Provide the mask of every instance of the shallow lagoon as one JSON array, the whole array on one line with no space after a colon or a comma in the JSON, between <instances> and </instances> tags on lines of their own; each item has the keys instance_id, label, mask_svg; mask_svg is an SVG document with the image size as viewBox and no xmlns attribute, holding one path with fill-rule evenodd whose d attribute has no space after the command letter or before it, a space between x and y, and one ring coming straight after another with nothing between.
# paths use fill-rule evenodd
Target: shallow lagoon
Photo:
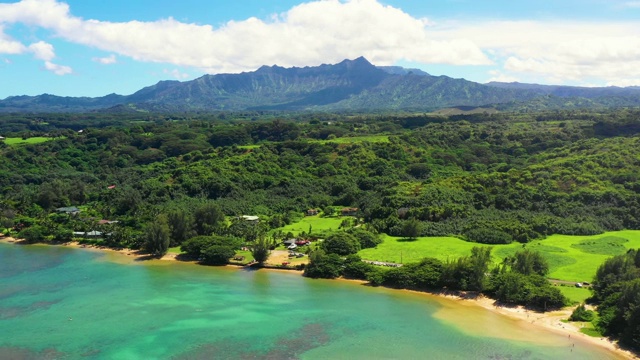
<instances>
[{"instance_id":1,"label":"shallow lagoon","mask_svg":"<svg viewBox=\"0 0 640 360\"><path fill-rule=\"evenodd\" d=\"M340 281L306 279L295 273L205 267L164 261L137 262L121 255L53 246L24 246L0 243L0 335L0 358L35 359L137 359L160 358L189 359L234 358L305 359L408 359L419 358L442 359L611 359L613 353L580 343L574 349L564 336L535 329L485 309L453 304L451 300L426 295L366 286Z\"/></svg>"}]
</instances>

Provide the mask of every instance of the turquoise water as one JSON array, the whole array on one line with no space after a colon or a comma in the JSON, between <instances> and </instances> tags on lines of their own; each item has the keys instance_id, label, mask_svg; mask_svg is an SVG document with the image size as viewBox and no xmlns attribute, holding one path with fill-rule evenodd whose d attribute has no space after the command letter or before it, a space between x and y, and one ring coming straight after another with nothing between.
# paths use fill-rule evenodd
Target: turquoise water
<instances>
[{"instance_id":1,"label":"turquoise water","mask_svg":"<svg viewBox=\"0 0 640 360\"><path fill-rule=\"evenodd\" d=\"M313 280L289 273L205 267L171 262L132 262L126 264L110 261L115 255L70 248L45 246L24 246L0 243L0 359L213 359L293 359L551 359L609 359L612 354L582 345L574 347L561 335L531 334L532 339L512 340L486 336L481 330L474 333L433 316L444 307L440 303L425 296L337 281ZM500 328L506 334L519 330L513 322L496 315L487 326ZM468 305L459 311L470 311Z\"/></svg>"}]
</instances>

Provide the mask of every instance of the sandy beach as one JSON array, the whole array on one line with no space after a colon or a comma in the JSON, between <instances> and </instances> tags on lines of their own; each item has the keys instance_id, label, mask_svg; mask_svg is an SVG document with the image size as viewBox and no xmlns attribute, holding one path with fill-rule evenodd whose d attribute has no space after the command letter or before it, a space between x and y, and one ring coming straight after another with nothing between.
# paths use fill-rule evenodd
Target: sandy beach
<instances>
[{"instance_id":1,"label":"sandy beach","mask_svg":"<svg viewBox=\"0 0 640 360\"><path fill-rule=\"evenodd\" d=\"M544 313L528 310L522 307L508 307L496 305L495 300L482 296L467 296L463 293L451 292L432 293L408 290L399 290L420 296L424 296L439 302L442 306L440 311L434 315L444 321L458 325L462 331L480 332L491 336L528 341L535 341L535 331L549 331L566 336L567 342L563 345L568 347L579 346L586 344L598 346L612 352L613 357L628 359L639 359L639 357L628 351L619 348L616 343L604 338L589 336L580 332L579 323L564 322L560 321L568 319L573 309L569 308ZM136 260L177 261L176 254L167 254L160 258L154 257L139 251L128 249L116 249L84 245L77 242L68 242L57 246L62 246L85 249L91 251L98 251L125 256L130 259ZM487 314L504 316L516 322L521 332L507 334L490 326L491 318ZM1 237L0 242L20 244L22 241L9 237ZM366 284L365 280L336 279L342 281L362 285ZM271 271L285 271L301 275L302 271L269 268L264 270ZM486 314L476 311L478 307L487 310ZM470 311L461 311L460 306L468 307Z\"/></svg>"}]
</instances>

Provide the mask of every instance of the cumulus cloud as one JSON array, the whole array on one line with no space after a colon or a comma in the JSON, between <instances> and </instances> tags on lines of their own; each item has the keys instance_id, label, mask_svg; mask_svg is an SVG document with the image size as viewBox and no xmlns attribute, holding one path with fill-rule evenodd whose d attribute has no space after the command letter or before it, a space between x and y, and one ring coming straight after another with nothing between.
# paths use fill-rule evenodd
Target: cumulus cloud
<instances>
[{"instance_id":1,"label":"cumulus cloud","mask_svg":"<svg viewBox=\"0 0 640 360\"><path fill-rule=\"evenodd\" d=\"M493 70L488 72L491 76L491 78L489 78L487 82L507 82L507 83L520 81L519 78L509 75L497 70Z\"/></svg>"},{"instance_id":2,"label":"cumulus cloud","mask_svg":"<svg viewBox=\"0 0 640 360\"><path fill-rule=\"evenodd\" d=\"M177 69L170 70L166 69L164 69L163 72L164 74L169 75L173 78L177 79L178 80L183 80L189 78L190 75L186 73L184 73Z\"/></svg>"},{"instance_id":3,"label":"cumulus cloud","mask_svg":"<svg viewBox=\"0 0 640 360\"><path fill-rule=\"evenodd\" d=\"M377 0L318 0L302 3L281 14L275 14L267 19L249 18L242 21L230 21L218 27L181 22L171 18L150 22L113 22L79 18L73 15L68 5L60 0L23 0L16 3L0 4L0 53L15 54L31 51L47 62L45 45L38 45L38 52L3 34L2 26L18 23L49 30L57 38L113 53L110 57L93 59L104 64L115 60L116 54L140 61L164 63L211 73L250 71L262 65L300 66L315 65L364 56L377 65L389 65L402 61L423 64L478 65L499 67L499 73L488 75L496 79L534 78L541 82L580 83L592 82L624 85L640 78L640 29L636 22L506 21L471 21L459 22L442 19L435 21L414 17L400 9L386 5ZM622 3L629 8L640 4L640 0L626 0ZM179 71L171 76L182 76Z\"/></svg>"},{"instance_id":4,"label":"cumulus cloud","mask_svg":"<svg viewBox=\"0 0 640 360\"><path fill-rule=\"evenodd\" d=\"M5 34L2 24L0 24L0 54L20 54L24 52L26 48L23 44L19 42L14 40L10 37Z\"/></svg>"},{"instance_id":5,"label":"cumulus cloud","mask_svg":"<svg viewBox=\"0 0 640 360\"><path fill-rule=\"evenodd\" d=\"M92 58L92 60L101 64L106 65L113 64L117 62L116 56L113 54L109 55L111 56L105 57L96 57Z\"/></svg>"},{"instance_id":6,"label":"cumulus cloud","mask_svg":"<svg viewBox=\"0 0 640 360\"><path fill-rule=\"evenodd\" d=\"M72 73L72 69L68 66L61 65L50 62L56 57L53 45L50 44L43 41L39 41L28 46L27 50L33 54L35 58L44 61L44 68L49 71L55 74L60 76L65 75Z\"/></svg>"},{"instance_id":7,"label":"cumulus cloud","mask_svg":"<svg viewBox=\"0 0 640 360\"><path fill-rule=\"evenodd\" d=\"M364 56L376 64L392 64L400 60L428 63L461 64L471 65L491 63L485 54L472 42L465 39L437 40L430 36L426 20L413 17L399 9L384 5L375 0L326 0L303 3L282 14L278 14L267 21L253 18L242 21L231 21L217 28L212 26L183 23L170 18L152 22L133 21L120 23L83 19L72 15L67 4L54 0L23 0L12 4L0 4L0 23L22 23L48 29L61 38L143 61L167 63L197 68L212 73L252 70L264 64L277 64L283 66L295 66L310 65Z\"/></svg>"},{"instance_id":8,"label":"cumulus cloud","mask_svg":"<svg viewBox=\"0 0 640 360\"><path fill-rule=\"evenodd\" d=\"M52 72L57 75L63 76L64 75L71 74L72 72L72 68L68 66L60 65L53 63L49 61L45 61L45 69Z\"/></svg>"},{"instance_id":9,"label":"cumulus cloud","mask_svg":"<svg viewBox=\"0 0 640 360\"><path fill-rule=\"evenodd\" d=\"M43 41L39 41L39 42L29 45L28 50L33 53L34 57L40 60L49 61L55 58L55 54L54 49L52 45Z\"/></svg>"},{"instance_id":10,"label":"cumulus cloud","mask_svg":"<svg viewBox=\"0 0 640 360\"><path fill-rule=\"evenodd\" d=\"M584 84L589 79L600 79L600 83L627 85L630 78L640 78L640 29L635 22L596 22L544 21L492 21L450 25L445 29L436 31L438 36L447 39L465 38L472 41L503 64L503 71L513 76L526 75L550 82Z\"/></svg>"}]
</instances>

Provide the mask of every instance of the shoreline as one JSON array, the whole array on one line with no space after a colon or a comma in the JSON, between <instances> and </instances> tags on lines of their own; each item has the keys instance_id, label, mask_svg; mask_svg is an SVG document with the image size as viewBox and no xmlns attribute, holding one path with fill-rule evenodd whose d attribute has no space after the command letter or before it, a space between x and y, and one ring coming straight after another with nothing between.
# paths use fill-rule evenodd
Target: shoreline
<instances>
[{"instance_id":1,"label":"shoreline","mask_svg":"<svg viewBox=\"0 0 640 360\"><path fill-rule=\"evenodd\" d=\"M426 297L443 305L443 310L435 314L441 320L449 321L456 316L450 313L455 305L460 305L485 309L494 314L498 314L518 323L524 329L532 327L538 330L551 332L567 337L568 341L573 341L603 348L624 359L640 359L640 356L621 348L614 342L605 337L593 337L580 332L578 325L570 322L561 322L571 315L572 309L567 307L559 310L542 313L529 310L521 306L513 307L501 306L494 300L483 295L471 296L464 292L428 292L404 289L384 288L391 290L404 292ZM61 246L120 255L138 261L145 261L150 260L171 262L198 265L197 261L185 261L176 259L178 254L170 253L166 254L160 258L143 253L139 250L123 249L116 249L83 244L73 241L68 243L50 244L39 244L49 246ZM263 267L255 270L283 272L300 275L304 272L300 270L272 267ZM329 280L368 286L367 281L353 279L340 278ZM28 245L19 240L9 237L0 237L0 242L22 245ZM226 268L249 268L244 265L230 264ZM460 325L456 320L451 322ZM463 330L462 326L458 326Z\"/></svg>"}]
</instances>

